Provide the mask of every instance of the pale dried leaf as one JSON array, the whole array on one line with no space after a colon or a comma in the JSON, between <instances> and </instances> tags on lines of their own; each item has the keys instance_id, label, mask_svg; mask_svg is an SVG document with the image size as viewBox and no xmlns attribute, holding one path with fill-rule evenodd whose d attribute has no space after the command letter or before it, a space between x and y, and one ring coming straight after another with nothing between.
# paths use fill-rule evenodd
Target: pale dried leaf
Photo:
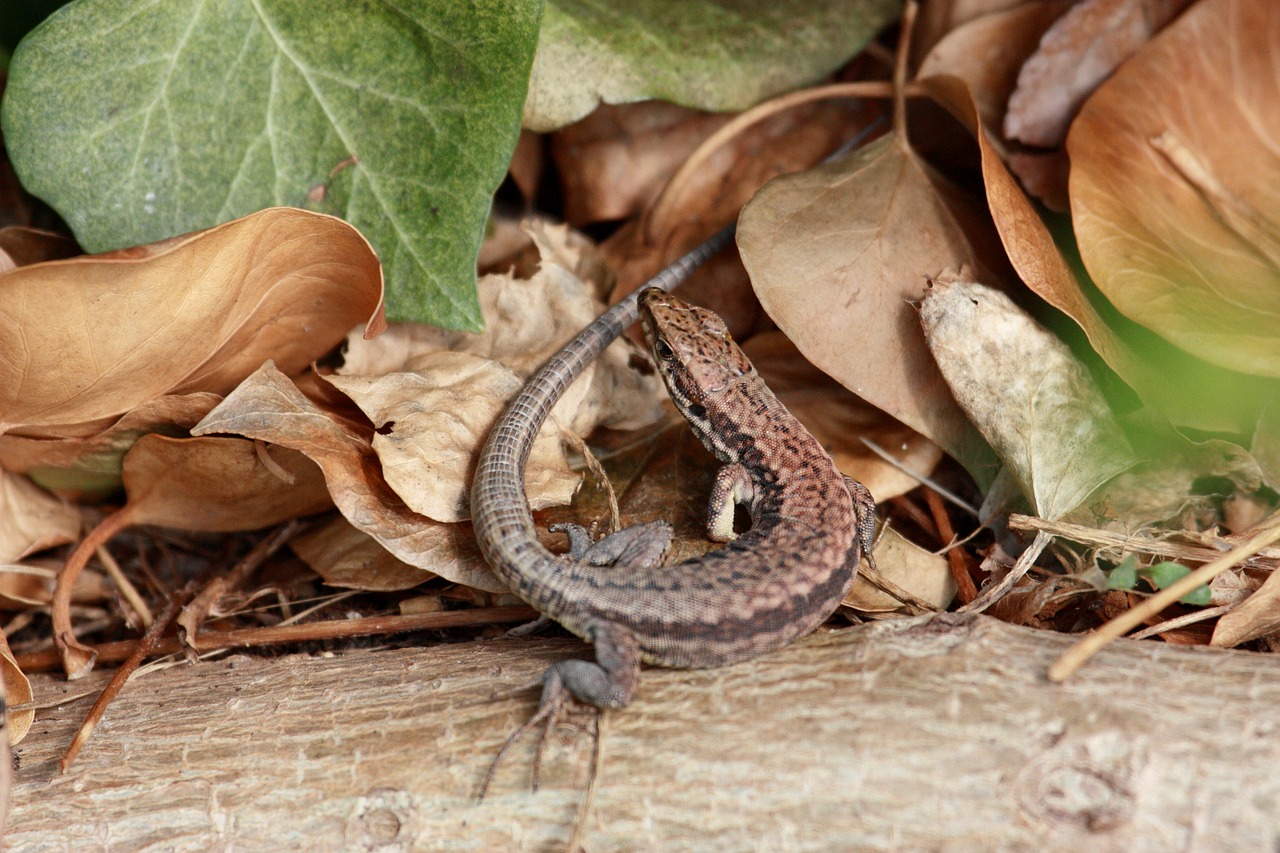
<instances>
[{"instance_id":1,"label":"pale dried leaf","mask_svg":"<svg viewBox=\"0 0 1280 853\"><path fill-rule=\"evenodd\" d=\"M48 493L24 476L0 469L0 562L11 562L36 551L76 541L79 537L81 526L80 512L76 507Z\"/></svg>"},{"instance_id":2,"label":"pale dried leaf","mask_svg":"<svg viewBox=\"0 0 1280 853\"><path fill-rule=\"evenodd\" d=\"M1280 378L1280 185L1280 5L1249 0L1205 0L1189 10L1121 68L1085 104L1066 143L1072 164L1070 187L1073 222L1083 262L1099 288L1121 313L1181 348L1216 365L1258 376ZM1175 81L1182 85L1152 85L1152 81Z\"/></svg>"},{"instance_id":3,"label":"pale dried leaf","mask_svg":"<svg viewBox=\"0 0 1280 853\"><path fill-rule=\"evenodd\" d=\"M898 586L943 611L949 606L956 593L956 586L945 557L926 550L907 540L891 528L886 528L878 537L875 550L877 566L881 575ZM881 613L894 612L903 608L904 604L876 586L860 573L854 584L842 601L842 605L867 613Z\"/></svg>"},{"instance_id":4,"label":"pale dried leaf","mask_svg":"<svg viewBox=\"0 0 1280 853\"><path fill-rule=\"evenodd\" d=\"M286 372L298 372L330 349L359 322L375 332L381 321L381 275L377 258L357 231L339 220L297 209L271 209L186 237L143 259L82 257L21 267L0 276L0 432L59 435L55 428L113 419L156 397L201 392L224 393L268 358L278 359Z\"/></svg>"},{"instance_id":5,"label":"pale dried leaf","mask_svg":"<svg viewBox=\"0 0 1280 853\"><path fill-rule=\"evenodd\" d=\"M403 562L426 569L455 582L492 591L506 591L477 553L473 560L467 548L474 549L474 538L468 525L441 524L411 511L383 479L369 440L321 410L269 362L244 381L191 432L196 435L221 432L238 434L299 450L319 465L334 503L352 525L368 534Z\"/></svg>"},{"instance_id":6,"label":"pale dried leaf","mask_svg":"<svg viewBox=\"0 0 1280 853\"><path fill-rule=\"evenodd\" d=\"M371 445L380 460L384 479L412 510L440 522L457 522L470 517L469 490L474 470L474 457L506 402L522 387L522 380L499 363L462 352L431 352L414 358L415 370L375 376L332 376L329 381L353 400L377 427ZM526 489L532 509L569 503L581 478L570 469L553 415L544 425L536 439L526 467Z\"/></svg>"},{"instance_id":7,"label":"pale dried leaf","mask_svg":"<svg viewBox=\"0 0 1280 853\"><path fill-rule=\"evenodd\" d=\"M1124 436L1088 372L1061 341L1034 322L1002 292L968 281L937 281L925 297L920 315L928 344L957 399L1032 502L1036 515L1053 520L1078 506L1103 483L1136 463Z\"/></svg>"},{"instance_id":8,"label":"pale dried leaf","mask_svg":"<svg viewBox=\"0 0 1280 853\"><path fill-rule=\"evenodd\" d=\"M913 302L923 294L926 281L948 268L982 267L958 217L977 222L982 218L903 142L886 136L841 159L800 174L778 178L766 185L741 213L738 246L763 307L812 363L860 396L939 444L985 482L993 475L990 451L957 405L922 339Z\"/></svg>"},{"instance_id":9,"label":"pale dried leaf","mask_svg":"<svg viewBox=\"0 0 1280 853\"><path fill-rule=\"evenodd\" d=\"M1118 66L1145 45L1157 31L1189 4L1192 0L1083 0L1070 8L1044 35L1035 54L1022 66L1015 89L1008 100L1008 112L1004 122L1004 135L1029 145L1050 148L1060 146L1081 104Z\"/></svg>"},{"instance_id":10,"label":"pale dried leaf","mask_svg":"<svg viewBox=\"0 0 1280 853\"><path fill-rule=\"evenodd\" d=\"M397 591L410 589L433 578L433 574L399 560L364 532L358 530L343 518L337 518L323 526L305 533L291 540L288 546L330 586L376 591Z\"/></svg>"},{"instance_id":11,"label":"pale dried leaf","mask_svg":"<svg viewBox=\"0 0 1280 853\"><path fill-rule=\"evenodd\" d=\"M385 340L364 341L349 336L346 361L339 374L373 376L389 372L418 369L418 360L431 353L443 351L467 353L501 363L522 379L527 377L603 311L604 306L578 274L601 275L603 267L568 230L534 223L529 230L544 259L537 273L528 280L516 280L507 275L487 275L478 282L479 296L485 319L485 331L479 335L423 326L398 327L395 335ZM635 370L633 363L649 363L634 345L625 339L614 343L564 394L554 413L562 426L583 437L598 425L627 430L648 424L660 417L662 395L661 382L653 371Z\"/></svg>"},{"instance_id":12,"label":"pale dried leaf","mask_svg":"<svg viewBox=\"0 0 1280 853\"><path fill-rule=\"evenodd\" d=\"M1270 635L1280 631L1280 572L1273 571L1256 591L1235 608L1219 618L1209 644L1218 648L1231 648L1257 638Z\"/></svg>"}]
</instances>

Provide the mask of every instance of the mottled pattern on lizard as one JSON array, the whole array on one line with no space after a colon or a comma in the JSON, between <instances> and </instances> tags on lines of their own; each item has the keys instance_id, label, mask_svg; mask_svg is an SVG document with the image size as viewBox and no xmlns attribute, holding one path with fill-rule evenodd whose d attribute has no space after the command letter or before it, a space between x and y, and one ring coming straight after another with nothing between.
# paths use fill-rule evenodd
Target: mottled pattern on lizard
<instances>
[{"instance_id":1,"label":"mottled pattern on lizard","mask_svg":"<svg viewBox=\"0 0 1280 853\"><path fill-rule=\"evenodd\" d=\"M874 506L865 488L840 474L828 454L768 390L716 315L651 288L640 297L646 334L672 396L703 442L727 465L718 477L709 517L712 538L730 538L734 501L748 505L753 526L722 549L667 567L642 564L594 565L589 554L554 556L539 545L523 490L523 470L530 443L559 394L628 323L627 309L617 306L574 340L533 377L500 420L481 455L471 494L477 542L489 563L520 597L576 634L596 644L597 662L565 661L552 666L545 683L543 709L563 701L564 690L597 707L621 707L633 698L640 660L669 667L696 668L728 664L773 650L814 629L831 614L852 582L864 550L869 557ZM670 535L663 524L615 533L613 537Z\"/></svg>"}]
</instances>

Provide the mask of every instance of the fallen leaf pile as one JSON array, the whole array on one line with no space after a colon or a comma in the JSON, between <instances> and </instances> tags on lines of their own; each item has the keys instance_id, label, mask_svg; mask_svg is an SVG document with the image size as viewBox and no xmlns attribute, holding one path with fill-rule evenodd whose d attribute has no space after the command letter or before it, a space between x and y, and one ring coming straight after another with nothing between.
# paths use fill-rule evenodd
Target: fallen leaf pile
<instances>
[{"instance_id":1,"label":"fallen leaf pile","mask_svg":"<svg viewBox=\"0 0 1280 853\"><path fill-rule=\"evenodd\" d=\"M0 667L10 705L31 699L25 671L57 661L71 678L123 653L113 643L168 631L150 611L187 599L178 638L195 655L194 639L351 621L371 631L417 630L464 609L472 633L529 616L482 561L470 527L469 492L477 452L503 407L533 372L602 310L735 219L738 242L695 273L681 294L722 314L773 390L880 503L879 572L866 571L844 601L846 616L871 620L959 607L1046 629L1080 632L1127 613L1275 525L1280 465L1280 7L1251 0L981 0L914 4L777 0L701 6L642 0L622 22L589 3L549 0L492 12L442 4L428 12L312 15L305 4L226 4L223 19L163 3L119 27L102 27L107 3L71 3L29 34L14 54L0 114L16 176L67 222L25 195L1 192L0 299L0 604L10 613ZM533 445L526 490L540 526L570 520L600 529L661 516L675 525L674 557L705 552L704 505L716 465L673 412L646 352L624 337L567 390ZM1279 552L1266 548L1146 618L1141 632L1169 642L1280 651ZM20 739L29 717L10 718L10 735Z\"/></svg>"}]
</instances>

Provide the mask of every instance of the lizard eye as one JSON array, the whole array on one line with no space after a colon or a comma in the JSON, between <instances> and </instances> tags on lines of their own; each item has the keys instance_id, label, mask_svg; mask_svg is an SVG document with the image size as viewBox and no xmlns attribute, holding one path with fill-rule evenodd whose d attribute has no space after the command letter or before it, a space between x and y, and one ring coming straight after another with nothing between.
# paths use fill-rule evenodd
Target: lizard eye
<instances>
[{"instance_id":1,"label":"lizard eye","mask_svg":"<svg viewBox=\"0 0 1280 853\"><path fill-rule=\"evenodd\" d=\"M672 359L674 355L673 351L669 345L663 339L658 339L653 346L654 353L662 360L666 361Z\"/></svg>"}]
</instances>

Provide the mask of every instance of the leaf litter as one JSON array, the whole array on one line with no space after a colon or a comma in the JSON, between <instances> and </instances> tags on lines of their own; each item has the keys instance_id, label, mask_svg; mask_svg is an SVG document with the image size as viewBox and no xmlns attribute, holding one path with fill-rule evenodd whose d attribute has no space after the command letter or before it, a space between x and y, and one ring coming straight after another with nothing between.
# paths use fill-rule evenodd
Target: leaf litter
<instances>
[{"instance_id":1,"label":"leaf litter","mask_svg":"<svg viewBox=\"0 0 1280 853\"><path fill-rule=\"evenodd\" d=\"M398 322L382 335L382 265L356 229L318 214L277 209L105 255L76 256L66 236L0 230L0 368L10 370L0 451L11 523L3 533L8 562L35 572L42 551L78 542L52 591L46 579L0 599L20 608L52 599L63 666L73 675L130 650L107 641L130 633L102 595L80 603L115 626L80 639L71 594L101 577L89 564L103 539L134 542L124 570L149 597L163 599L216 557L192 534L121 534L128 525L237 533L223 542L267 541L251 531L299 522L303 529L238 591L213 584L185 630L206 645L522 619L477 553L466 516L473 455L503 403L544 359L613 300L737 214L739 255L727 251L690 290L727 316L764 376L851 474L872 486L884 525L876 552L884 577L862 579L844 603L853 619L961 607L1048 629L1081 631L1108 616L1140 619L1157 639L1280 649L1272 523L1280 477L1266 282L1275 266L1270 173L1277 16L1263 4L1204 0L1177 17L1181 3L931 3L916 39L906 18L892 86L885 80L884 43L839 71L856 100L790 105L745 129L696 96L604 107L546 136L526 130L510 170L523 207L540 213L518 232L500 203L476 292L483 334ZM541 523L572 519L609 528L615 502L625 519L663 515L677 522L677 554L706 550L700 516L712 462L665 405L646 355L622 341L564 398L537 443L528 492ZM525 110L549 108L544 81L582 69L560 54L574 4L555 3ZM286 626L296 598L339 587L345 607L380 615ZM870 121L892 89L893 131L830 164L813 165ZM23 661L45 660L27 616L14 656L0 655L7 687L21 694ZM1073 219L1048 214L1030 199L1055 180ZM588 228L602 244L552 222L557 216ZM1064 137L1072 157L1069 183L1056 156ZM1178 68L1188 86L1152 86ZM965 515L984 501L984 531ZM1125 158L1110 153L1111 138L1133 148ZM179 553L188 567L155 572ZM561 127L551 108L536 121Z\"/></svg>"}]
</instances>

